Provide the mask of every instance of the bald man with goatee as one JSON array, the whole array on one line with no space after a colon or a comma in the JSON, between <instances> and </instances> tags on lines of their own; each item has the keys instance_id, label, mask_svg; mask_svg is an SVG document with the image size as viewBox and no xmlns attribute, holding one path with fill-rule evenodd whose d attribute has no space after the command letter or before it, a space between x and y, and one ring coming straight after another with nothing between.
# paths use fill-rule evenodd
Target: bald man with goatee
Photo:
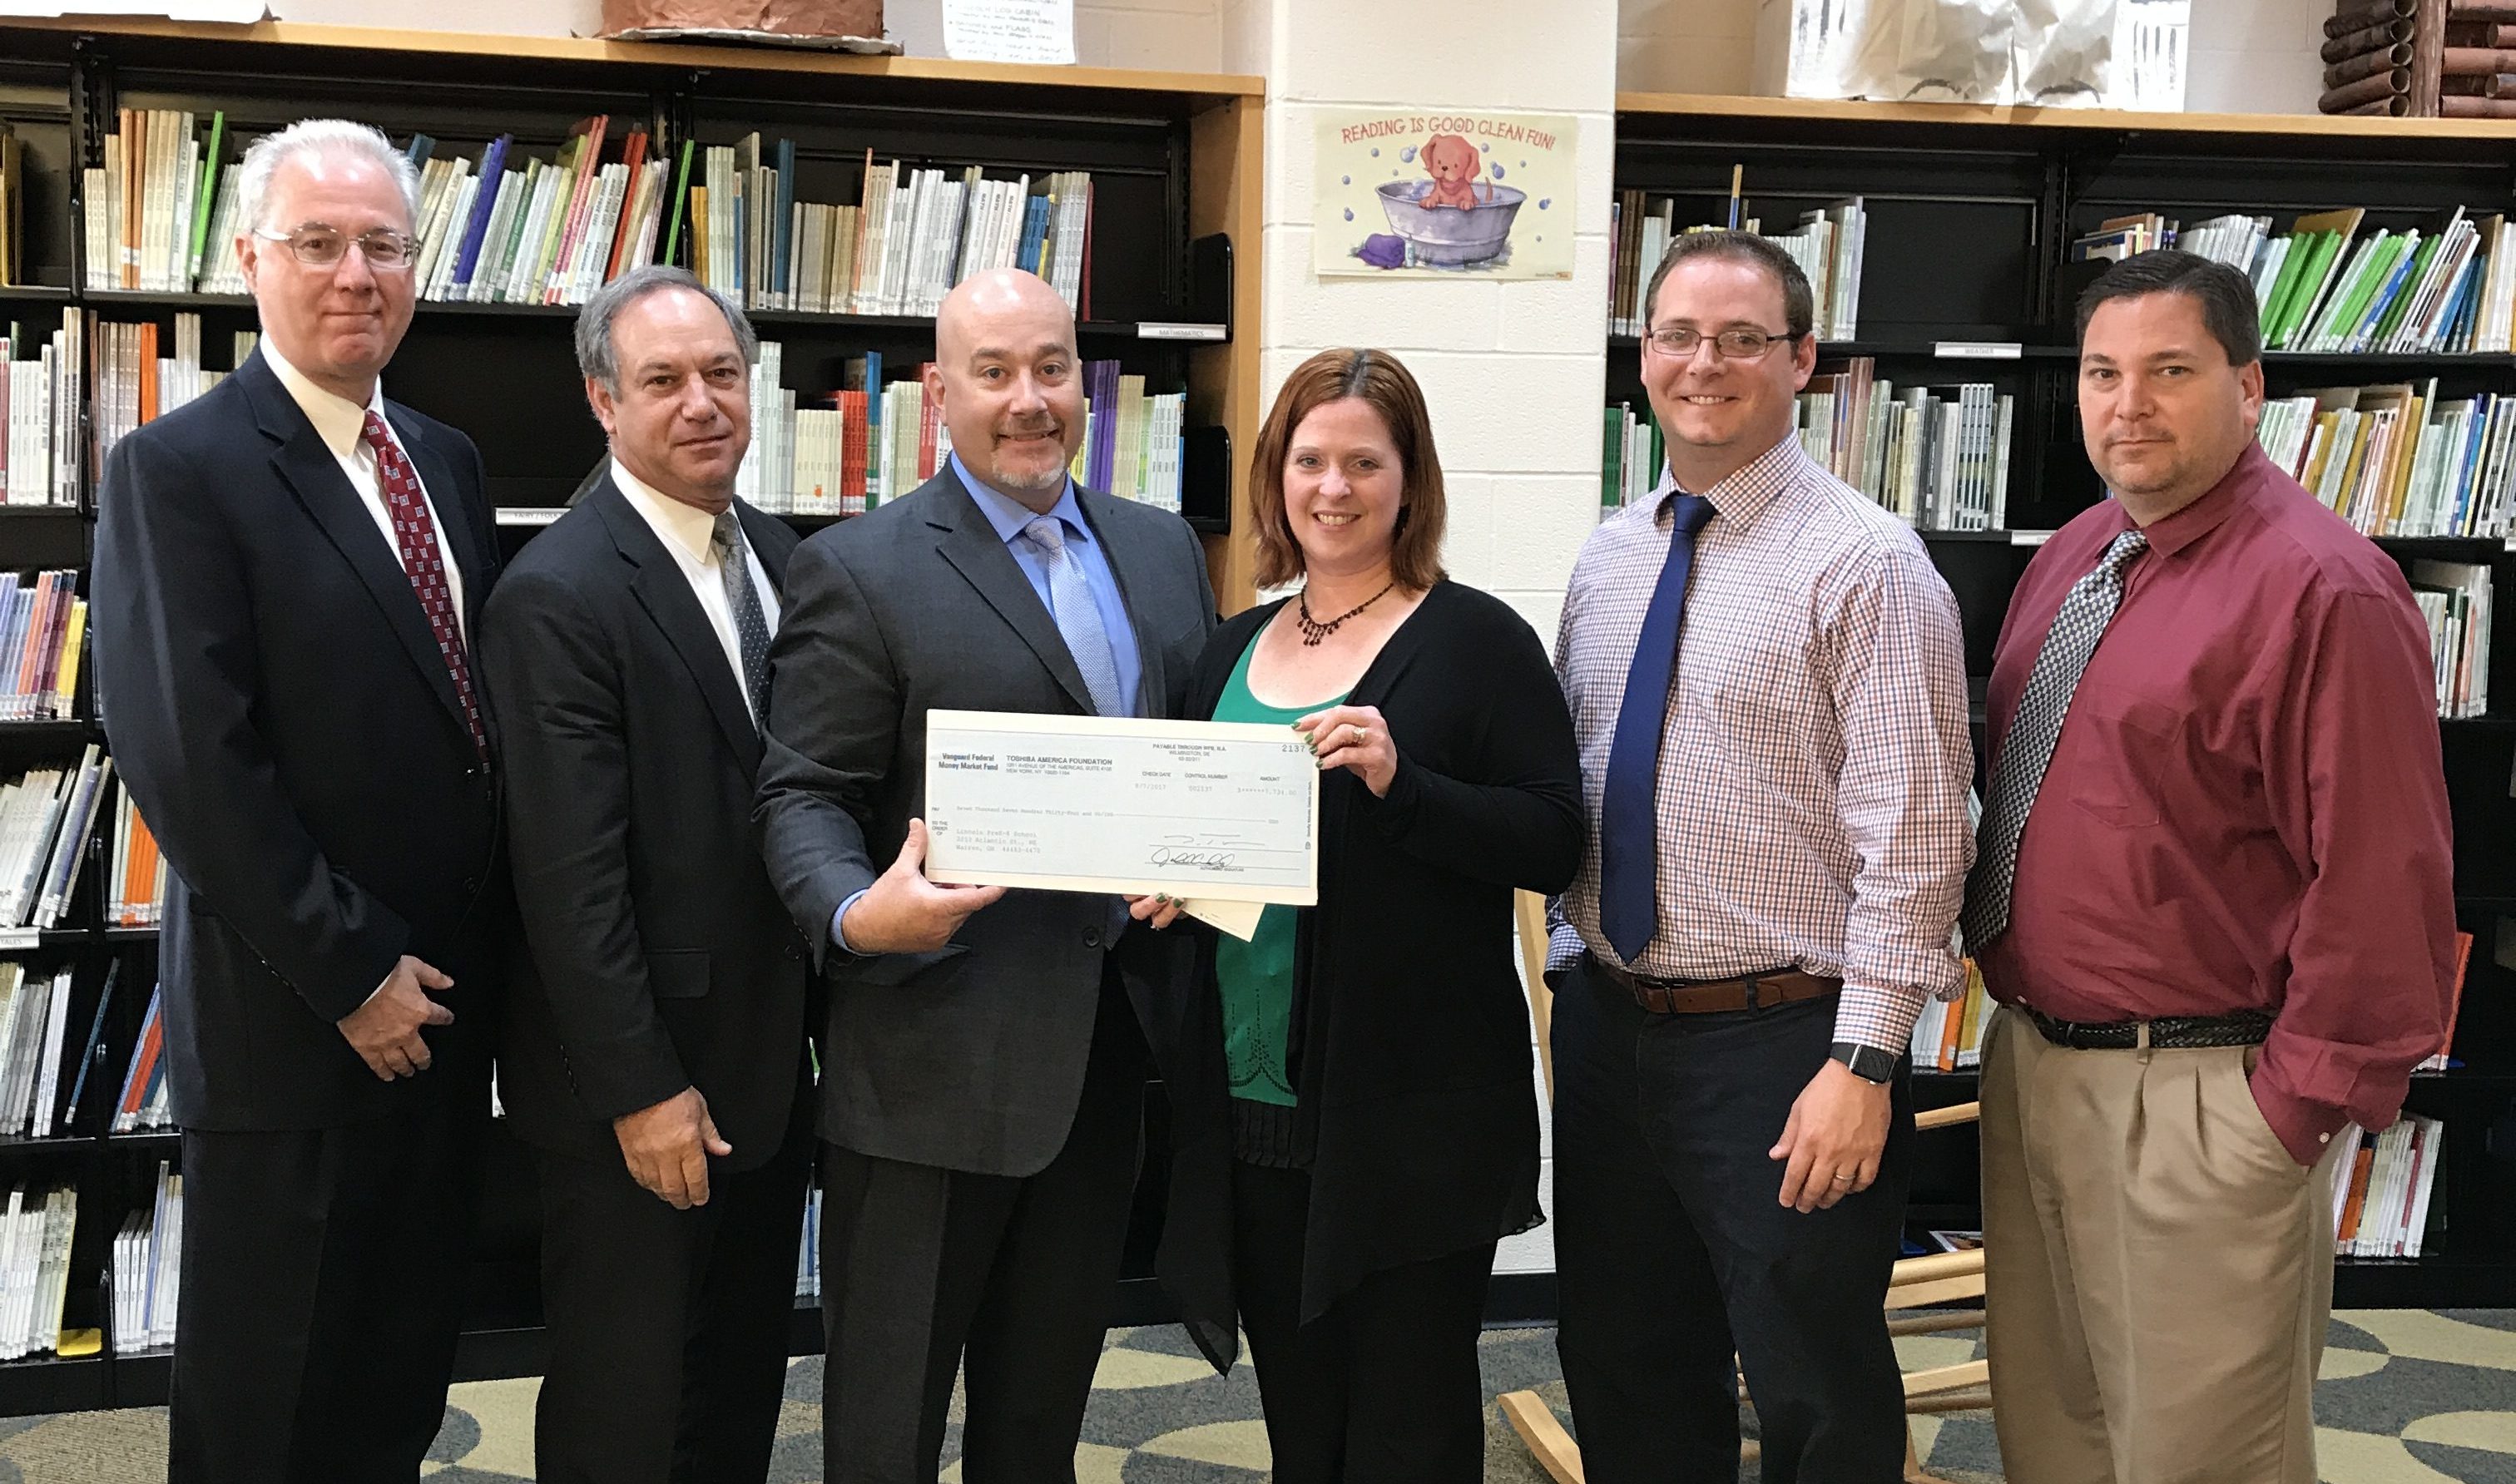
<instances>
[{"instance_id":1,"label":"bald man with goatee","mask_svg":"<svg viewBox=\"0 0 2516 1484\"><path fill-rule=\"evenodd\" d=\"M1074 1446L1112 1300L1138 1160L1149 1053L1141 1010L1166 977L1186 973L1190 940L1133 925L1116 896L934 885L923 873L926 720L932 708L1124 717L1175 716L1215 613L1198 543L1178 516L1080 487L1067 474L1083 433L1084 401L1071 312L1036 275L1000 269L966 280L943 304L926 390L940 400L954 454L934 478L909 495L805 541L789 563L758 809L772 878L828 977L829 1016L821 1087L825 1476L834 1484L934 1484L955 1371L967 1368L961 1477L970 1484L1071 1480Z\"/></svg>"}]
</instances>

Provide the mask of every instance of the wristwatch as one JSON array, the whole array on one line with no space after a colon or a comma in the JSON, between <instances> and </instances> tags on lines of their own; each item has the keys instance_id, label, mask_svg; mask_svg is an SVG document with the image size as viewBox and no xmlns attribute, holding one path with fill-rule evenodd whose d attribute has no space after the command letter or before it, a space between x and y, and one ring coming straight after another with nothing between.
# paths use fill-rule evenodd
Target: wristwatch
<instances>
[{"instance_id":1,"label":"wristwatch","mask_svg":"<svg viewBox=\"0 0 2516 1484\"><path fill-rule=\"evenodd\" d=\"M1874 1085L1884 1085L1892 1081L1898 1058L1888 1051L1872 1047L1847 1042L1835 1042L1831 1049L1831 1058L1843 1064L1857 1076Z\"/></svg>"}]
</instances>

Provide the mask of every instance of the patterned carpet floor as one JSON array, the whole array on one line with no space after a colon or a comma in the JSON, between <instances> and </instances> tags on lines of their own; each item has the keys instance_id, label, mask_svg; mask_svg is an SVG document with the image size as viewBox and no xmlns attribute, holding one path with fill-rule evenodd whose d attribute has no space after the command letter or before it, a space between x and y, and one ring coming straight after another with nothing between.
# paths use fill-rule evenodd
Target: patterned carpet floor
<instances>
[{"instance_id":1,"label":"patterned carpet floor","mask_svg":"<svg viewBox=\"0 0 2516 1484\"><path fill-rule=\"evenodd\" d=\"M2347 1311L2334 1319L2317 1397L2321 1476L2331 1484L2516 1484L2516 1311ZM1268 1454L1255 1386L1245 1365L1227 1378L1214 1377L1174 1328L1111 1331L1077 1458L1078 1484L1253 1484L1267 1477ZM163 1411L133 1411L0 1421L0 1484L154 1484L165 1477L165 1421ZM515 1484L531 1478L531 1414L537 1382L524 1380L458 1386L428 1468L432 1484ZM1483 1340L1483 1366L1489 1393L1534 1388L1563 1413L1564 1396L1549 1330L1491 1331ZM806 1358L792 1365L773 1480L795 1484L821 1479L818 1428L819 1361ZM2000 1480L1988 1415L1921 1420L1918 1437L1931 1469L1959 1484ZM1544 1477L1496 1413L1489 1417L1486 1478L1491 1484L1542 1484ZM1908 1369L1955 1363L1976 1355L1978 1340L1961 1337L1900 1340ZM958 1484L958 1466L946 1466L942 1479Z\"/></svg>"}]
</instances>

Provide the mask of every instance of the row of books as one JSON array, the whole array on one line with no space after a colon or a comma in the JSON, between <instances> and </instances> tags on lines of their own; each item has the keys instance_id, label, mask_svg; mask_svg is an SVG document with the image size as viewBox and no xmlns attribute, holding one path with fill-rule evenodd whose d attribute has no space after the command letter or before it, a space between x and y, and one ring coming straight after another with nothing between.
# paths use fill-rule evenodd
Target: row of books
<instances>
[{"instance_id":1,"label":"row of books","mask_svg":"<svg viewBox=\"0 0 2516 1484\"><path fill-rule=\"evenodd\" d=\"M647 263L688 261L702 278L750 308L931 316L951 285L983 268L1022 265L1049 280L1078 314L1087 317L1092 184L1088 171L991 179L974 165L956 175L865 157L856 205L799 201L793 142L765 146L757 132L729 146L681 142L678 162L644 123L615 129L609 114L578 119L547 159L507 134L485 143L476 159L440 150L435 138L414 134L405 148L419 176L417 296L428 301L580 305L602 284ZM230 139L225 114L121 109L102 166L85 171L88 288L242 294L246 288L233 247L241 136Z\"/></svg>"},{"instance_id":2,"label":"row of books","mask_svg":"<svg viewBox=\"0 0 2516 1484\"><path fill-rule=\"evenodd\" d=\"M2468 719L2487 715L2492 618L2492 569L2489 565L2422 559L2411 562L2411 593L2429 627L2439 717L2451 719Z\"/></svg>"},{"instance_id":3,"label":"row of books","mask_svg":"<svg viewBox=\"0 0 2516 1484\"><path fill-rule=\"evenodd\" d=\"M1117 360L1098 360L1081 365L1087 406L1082 439L1072 464L1072 476L1085 486L1176 512L1181 508L1185 397L1184 393L1148 393L1144 376L1123 373Z\"/></svg>"},{"instance_id":4,"label":"row of books","mask_svg":"<svg viewBox=\"0 0 2516 1484\"><path fill-rule=\"evenodd\" d=\"M2113 218L2073 242L2073 260L2117 260L2154 248L2174 247L2244 271L2254 286L2264 347L2280 350L2355 353L2503 352L2509 349L2511 315L2516 315L2516 237L2502 244L2503 215L2471 217L2458 206L2437 227L2365 230L2364 207L2303 214L2277 234L2269 215L2225 214L2186 227L2157 212Z\"/></svg>"},{"instance_id":5,"label":"row of books","mask_svg":"<svg viewBox=\"0 0 2516 1484\"><path fill-rule=\"evenodd\" d=\"M854 515L907 494L942 468L951 451L940 405L927 397L922 364L911 368L911 375L886 384L882 356L874 351L843 362L841 390L813 398L811 404L781 385L785 360L780 344L763 341L752 380L752 441L737 478L737 494L772 514ZM1084 429L1071 473L1085 486L1178 512L1184 474L1185 393L1147 393L1143 377L1123 373L1117 361L1087 361L1080 368L1086 398Z\"/></svg>"},{"instance_id":6,"label":"row of books","mask_svg":"<svg viewBox=\"0 0 2516 1484\"><path fill-rule=\"evenodd\" d=\"M1601 503L1603 514L1631 506L1649 497L1658 486L1666 468L1664 435L1647 407L1639 416L1628 402L1607 407Z\"/></svg>"},{"instance_id":7,"label":"row of books","mask_svg":"<svg viewBox=\"0 0 2516 1484\"><path fill-rule=\"evenodd\" d=\"M163 990L154 988L129 1060L107 1128L110 1134L162 1131L173 1127L166 1061L163 1052ZM111 973L109 969L105 997L110 999Z\"/></svg>"},{"instance_id":8,"label":"row of books","mask_svg":"<svg viewBox=\"0 0 2516 1484\"><path fill-rule=\"evenodd\" d=\"M167 866L151 833L127 793L117 792L108 871L105 887L104 922L110 928L154 928L162 925L168 878Z\"/></svg>"},{"instance_id":9,"label":"row of books","mask_svg":"<svg viewBox=\"0 0 2516 1484\"><path fill-rule=\"evenodd\" d=\"M64 1069L75 1082L86 1063L71 1066L64 1058L65 1043L72 1031L68 1016L74 973L68 967L50 972L32 971L16 961L0 961L0 1135L49 1137L55 1133L55 1116L65 1094L84 1091L62 1086Z\"/></svg>"},{"instance_id":10,"label":"row of books","mask_svg":"<svg viewBox=\"0 0 2516 1484\"><path fill-rule=\"evenodd\" d=\"M112 766L99 745L90 743L78 767L34 770L0 788L0 928L54 928L73 894Z\"/></svg>"},{"instance_id":11,"label":"row of books","mask_svg":"<svg viewBox=\"0 0 2516 1484\"><path fill-rule=\"evenodd\" d=\"M202 324L196 312L175 314L170 344L161 344L161 331L155 323L98 322L93 326L97 350L95 402L91 416L100 469L122 435L202 394L226 374L202 369Z\"/></svg>"},{"instance_id":12,"label":"row of books","mask_svg":"<svg viewBox=\"0 0 2516 1484\"><path fill-rule=\"evenodd\" d=\"M89 603L77 595L78 573L72 569L54 569L32 574L0 573L0 722L68 719L71 715L86 639Z\"/></svg>"},{"instance_id":13,"label":"row of books","mask_svg":"<svg viewBox=\"0 0 2516 1484\"><path fill-rule=\"evenodd\" d=\"M1088 316L1086 289L1092 185L1088 171L990 180L978 165L958 173L879 163L867 149L856 206L797 201L796 154L791 140L765 146L756 132L735 144L705 147L700 182L691 187L692 266L701 279L750 309L933 316L949 289L978 270L1021 267L1048 280L1078 315Z\"/></svg>"},{"instance_id":14,"label":"row of books","mask_svg":"<svg viewBox=\"0 0 2516 1484\"><path fill-rule=\"evenodd\" d=\"M113 132L104 140L103 164L82 171L87 288L186 292L201 282L204 259L215 250L231 259L233 170L220 171L225 132L224 113L215 114L204 142L196 115L185 110L119 108ZM225 237L214 232L214 188L223 182L231 196Z\"/></svg>"},{"instance_id":15,"label":"row of books","mask_svg":"<svg viewBox=\"0 0 2516 1484\"><path fill-rule=\"evenodd\" d=\"M2265 401L2256 438L2274 462L2363 532L2374 536L2498 536L2507 530L2516 502L2516 398L2495 392L2441 399L2435 380L2420 387L2405 384L2322 389Z\"/></svg>"},{"instance_id":16,"label":"row of books","mask_svg":"<svg viewBox=\"0 0 2516 1484\"><path fill-rule=\"evenodd\" d=\"M783 387L783 348L776 342L763 341L752 372L752 439L737 477L736 494L767 512L781 514L855 515L910 492L938 469L950 450L938 404L930 406L924 392L922 364L906 379L886 384L881 353L873 351L843 361L841 389L804 405L798 392Z\"/></svg>"},{"instance_id":17,"label":"row of books","mask_svg":"<svg viewBox=\"0 0 2516 1484\"><path fill-rule=\"evenodd\" d=\"M78 1203L74 1187L12 1186L4 1208L0 1206L0 1361L15 1361L38 1354L76 1353L94 1343L91 1336L84 1346L76 1337L64 1346L63 1326Z\"/></svg>"},{"instance_id":18,"label":"row of books","mask_svg":"<svg viewBox=\"0 0 2516 1484\"><path fill-rule=\"evenodd\" d=\"M117 1233L112 1253L113 1337L115 1355L125 1356L170 1346L174 1338L179 1290L184 1177L161 1160L151 1205L128 1215Z\"/></svg>"},{"instance_id":19,"label":"row of books","mask_svg":"<svg viewBox=\"0 0 2516 1484\"><path fill-rule=\"evenodd\" d=\"M11 322L0 349L0 502L12 505L75 505L81 488L78 427L78 413L84 362L84 315L74 308L63 309L60 329L34 332L21 322Z\"/></svg>"},{"instance_id":20,"label":"row of books","mask_svg":"<svg viewBox=\"0 0 2516 1484\"><path fill-rule=\"evenodd\" d=\"M2442 1120L2408 1113L2380 1134L2370 1134L2354 1123L2337 1135L2342 1147L2332 1166L2335 1255L2346 1257L2420 1257L2445 1129Z\"/></svg>"},{"instance_id":21,"label":"row of books","mask_svg":"<svg viewBox=\"0 0 2516 1484\"><path fill-rule=\"evenodd\" d=\"M551 160L524 158L522 170L510 167L521 154L511 135L489 142L477 161L435 154L435 140L415 134L407 149L421 174L420 257L413 269L421 298L441 301L557 304L582 304L603 281L658 259L655 252L665 214L668 161L649 158L650 134L636 125L617 138L618 159L603 161L608 116L597 115L576 121Z\"/></svg>"},{"instance_id":22,"label":"row of books","mask_svg":"<svg viewBox=\"0 0 2516 1484\"><path fill-rule=\"evenodd\" d=\"M1791 257L1808 277L1814 295L1814 332L1820 340L1844 341L1856 338L1866 218L1863 199L1858 196L1801 213L1795 226L1782 232L1762 232L1758 220L1740 217L1735 189L1728 226L1763 234ZM1678 226L1675 197L1652 197L1639 189L1623 189L1612 205L1611 333L1637 336L1648 333L1651 306L1645 302L1651 281L1671 241L1684 232L1715 229L1724 224Z\"/></svg>"},{"instance_id":23,"label":"row of books","mask_svg":"<svg viewBox=\"0 0 2516 1484\"><path fill-rule=\"evenodd\" d=\"M1804 449L1838 477L1917 528L1929 530L1995 530L2004 524L2014 399L1989 383L1967 383L1954 388L1904 388L1874 378L1874 362L1856 356L1844 371L1814 376L1798 399L1798 430Z\"/></svg>"},{"instance_id":24,"label":"row of books","mask_svg":"<svg viewBox=\"0 0 2516 1484\"><path fill-rule=\"evenodd\" d=\"M1992 1005L1980 970L1972 959L1965 960L1966 982L1962 995L1954 1001L1932 1000L1926 1004L1913 1028L1910 1045L1910 1061L1916 1069L1946 1072L1979 1067L1983 1039Z\"/></svg>"}]
</instances>

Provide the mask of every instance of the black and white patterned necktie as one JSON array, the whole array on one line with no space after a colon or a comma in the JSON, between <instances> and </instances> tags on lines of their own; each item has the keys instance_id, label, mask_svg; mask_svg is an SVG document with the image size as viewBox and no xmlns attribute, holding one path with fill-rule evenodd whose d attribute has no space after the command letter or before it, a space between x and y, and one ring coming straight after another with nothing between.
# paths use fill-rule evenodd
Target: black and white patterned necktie
<instances>
[{"instance_id":1,"label":"black and white patterned necktie","mask_svg":"<svg viewBox=\"0 0 2516 1484\"><path fill-rule=\"evenodd\" d=\"M2028 679L1997 761L1978 835L1977 852L1959 921L1967 952L1974 953L1996 938L2008 926L2020 842L2079 681L2121 600L2126 568L2148 546L2143 532L2133 528L2115 537L2098 563L2073 586L2057 612Z\"/></svg>"},{"instance_id":2,"label":"black and white patterned necktie","mask_svg":"<svg viewBox=\"0 0 2516 1484\"><path fill-rule=\"evenodd\" d=\"M730 509L715 515L712 540L741 653L743 680L757 726L766 727L768 706L770 632L751 576L747 553L734 513Z\"/></svg>"}]
</instances>

